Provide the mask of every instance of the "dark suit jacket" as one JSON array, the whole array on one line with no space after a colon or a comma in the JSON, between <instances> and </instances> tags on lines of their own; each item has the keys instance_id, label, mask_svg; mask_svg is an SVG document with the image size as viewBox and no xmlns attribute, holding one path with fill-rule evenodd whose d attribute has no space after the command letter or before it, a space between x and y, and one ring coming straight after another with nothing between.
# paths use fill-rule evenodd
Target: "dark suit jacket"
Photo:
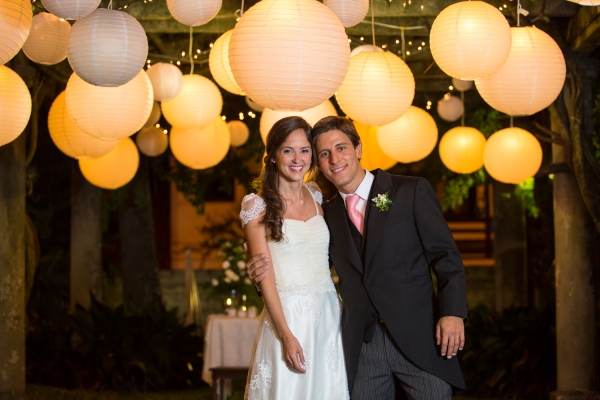
<instances>
[{"instance_id":1,"label":"dark suit jacket","mask_svg":"<svg viewBox=\"0 0 600 400\"><path fill-rule=\"evenodd\" d=\"M376 169L375 178L368 201L364 231L363 262L350 232L344 202L339 194L323 205L326 221L330 230L330 258L340 278L340 289L343 302L342 327L342 337L350 391L353 386L365 330L365 323L375 307L401 351L417 366L451 384L455 390L463 390L465 386L456 356L449 360L441 356L435 337L435 328L440 316L455 316L467 318L467 306L465 276L462 261L433 189L425 179L393 175ZM393 203L387 211L378 211L371 199L387 191ZM437 296L434 290L430 269L437 276Z\"/></svg>"}]
</instances>

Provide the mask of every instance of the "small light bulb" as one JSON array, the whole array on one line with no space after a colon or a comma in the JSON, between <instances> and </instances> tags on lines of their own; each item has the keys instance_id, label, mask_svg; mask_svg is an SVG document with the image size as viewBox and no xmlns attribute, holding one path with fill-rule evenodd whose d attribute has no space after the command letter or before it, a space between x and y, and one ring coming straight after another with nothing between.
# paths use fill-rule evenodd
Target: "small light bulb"
<instances>
[{"instance_id":1,"label":"small light bulb","mask_svg":"<svg viewBox=\"0 0 600 400\"><path fill-rule=\"evenodd\" d=\"M160 128L160 124L157 123L155 126L156 128Z\"/></svg>"},{"instance_id":2,"label":"small light bulb","mask_svg":"<svg viewBox=\"0 0 600 400\"><path fill-rule=\"evenodd\" d=\"M383 49L387 48L387 44L385 44L383 45L382 46Z\"/></svg>"},{"instance_id":3,"label":"small light bulb","mask_svg":"<svg viewBox=\"0 0 600 400\"><path fill-rule=\"evenodd\" d=\"M202 52L200 51L202 50L198 49L196 50L198 54Z\"/></svg>"},{"instance_id":4,"label":"small light bulb","mask_svg":"<svg viewBox=\"0 0 600 400\"><path fill-rule=\"evenodd\" d=\"M398 39L394 42L397 44L401 43L400 42Z\"/></svg>"},{"instance_id":5,"label":"small light bulb","mask_svg":"<svg viewBox=\"0 0 600 400\"><path fill-rule=\"evenodd\" d=\"M427 104L426 109L430 110L428 109L431 109L431 107L432 106L428 105Z\"/></svg>"},{"instance_id":6,"label":"small light bulb","mask_svg":"<svg viewBox=\"0 0 600 400\"><path fill-rule=\"evenodd\" d=\"M182 51L181 56L185 56L186 52L185 54L185 51Z\"/></svg>"},{"instance_id":7,"label":"small light bulb","mask_svg":"<svg viewBox=\"0 0 600 400\"><path fill-rule=\"evenodd\" d=\"M178 66L181 65L180 61L176 61L178 62L176 63Z\"/></svg>"},{"instance_id":8,"label":"small light bulb","mask_svg":"<svg viewBox=\"0 0 600 400\"><path fill-rule=\"evenodd\" d=\"M351 39L348 39L348 43L351 43Z\"/></svg>"},{"instance_id":9,"label":"small light bulb","mask_svg":"<svg viewBox=\"0 0 600 400\"><path fill-rule=\"evenodd\" d=\"M213 47L213 43L210 43L209 46L211 49Z\"/></svg>"},{"instance_id":10,"label":"small light bulb","mask_svg":"<svg viewBox=\"0 0 600 400\"><path fill-rule=\"evenodd\" d=\"M502 7L498 7L499 10L502 11Z\"/></svg>"},{"instance_id":11,"label":"small light bulb","mask_svg":"<svg viewBox=\"0 0 600 400\"><path fill-rule=\"evenodd\" d=\"M128 6L126 5L124 6L125 10Z\"/></svg>"},{"instance_id":12,"label":"small light bulb","mask_svg":"<svg viewBox=\"0 0 600 400\"><path fill-rule=\"evenodd\" d=\"M412 45L412 41L409 41L408 44L411 45Z\"/></svg>"},{"instance_id":13,"label":"small light bulb","mask_svg":"<svg viewBox=\"0 0 600 400\"><path fill-rule=\"evenodd\" d=\"M419 45L418 50L422 50L422 47L420 46Z\"/></svg>"},{"instance_id":14,"label":"small light bulb","mask_svg":"<svg viewBox=\"0 0 600 400\"><path fill-rule=\"evenodd\" d=\"M222 120L225 121L226 120L226 116L222 115L224 116L221 116Z\"/></svg>"},{"instance_id":15,"label":"small light bulb","mask_svg":"<svg viewBox=\"0 0 600 400\"><path fill-rule=\"evenodd\" d=\"M410 51L406 51L406 55L410 55Z\"/></svg>"},{"instance_id":16,"label":"small light bulb","mask_svg":"<svg viewBox=\"0 0 600 400\"><path fill-rule=\"evenodd\" d=\"M148 58L147 63L150 64L151 62L150 58L149 60Z\"/></svg>"},{"instance_id":17,"label":"small light bulb","mask_svg":"<svg viewBox=\"0 0 600 400\"><path fill-rule=\"evenodd\" d=\"M424 42L422 42L421 45L424 46L427 44Z\"/></svg>"},{"instance_id":18,"label":"small light bulb","mask_svg":"<svg viewBox=\"0 0 600 400\"><path fill-rule=\"evenodd\" d=\"M454 89L452 85L450 85L449 88L449 90L453 90Z\"/></svg>"},{"instance_id":19,"label":"small light bulb","mask_svg":"<svg viewBox=\"0 0 600 400\"><path fill-rule=\"evenodd\" d=\"M360 41L364 41L364 37L361 36L360 39Z\"/></svg>"},{"instance_id":20,"label":"small light bulb","mask_svg":"<svg viewBox=\"0 0 600 400\"><path fill-rule=\"evenodd\" d=\"M427 105L431 105L433 103L431 101L427 101Z\"/></svg>"},{"instance_id":21,"label":"small light bulb","mask_svg":"<svg viewBox=\"0 0 600 400\"><path fill-rule=\"evenodd\" d=\"M167 129L164 129L163 132L165 135L169 132L168 131Z\"/></svg>"}]
</instances>

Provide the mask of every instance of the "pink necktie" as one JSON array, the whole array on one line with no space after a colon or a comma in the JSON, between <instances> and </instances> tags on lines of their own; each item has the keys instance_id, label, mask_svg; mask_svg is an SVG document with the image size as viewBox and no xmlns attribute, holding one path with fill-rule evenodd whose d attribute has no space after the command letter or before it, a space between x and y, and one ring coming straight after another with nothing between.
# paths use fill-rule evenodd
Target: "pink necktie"
<instances>
[{"instance_id":1,"label":"pink necktie","mask_svg":"<svg viewBox=\"0 0 600 400\"><path fill-rule=\"evenodd\" d=\"M346 201L347 209L350 219L361 234L362 236L363 230L363 223L364 217L361 213L356 207L360 198L358 195L354 194L346 197Z\"/></svg>"}]
</instances>

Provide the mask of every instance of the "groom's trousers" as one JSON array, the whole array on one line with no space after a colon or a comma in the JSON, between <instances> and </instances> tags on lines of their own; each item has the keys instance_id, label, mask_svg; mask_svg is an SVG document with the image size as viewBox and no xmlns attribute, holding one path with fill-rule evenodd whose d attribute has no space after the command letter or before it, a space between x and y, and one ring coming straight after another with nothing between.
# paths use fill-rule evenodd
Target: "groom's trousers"
<instances>
[{"instance_id":1,"label":"groom's trousers","mask_svg":"<svg viewBox=\"0 0 600 400\"><path fill-rule=\"evenodd\" d=\"M452 394L451 385L431 374L420 369L404 356L385 327L383 323L377 322L372 342L363 342L359 360L359 364L352 391L351 400L395 400L395 389L394 376L398 379L409 400L444 400L451 399Z\"/></svg>"}]
</instances>

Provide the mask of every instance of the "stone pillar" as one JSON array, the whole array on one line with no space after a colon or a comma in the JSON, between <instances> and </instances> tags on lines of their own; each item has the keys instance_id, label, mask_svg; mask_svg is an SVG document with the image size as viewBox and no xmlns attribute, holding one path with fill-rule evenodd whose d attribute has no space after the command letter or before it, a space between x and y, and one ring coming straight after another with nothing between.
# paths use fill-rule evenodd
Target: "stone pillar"
<instances>
[{"instance_id":1,"label":"stone pillar","mask_svg":"<svg viewBox=\"0 0 600 400\"><path fill-rule=\"evenodd\" d=\"M26 135L22 134L15 141L0 147L0 305L0 400L10 400L23 399L25 395L25 322L26 318L25 303L25 223L26 219L25 208L25 151Z\"/></svg>"}]
</instances>

